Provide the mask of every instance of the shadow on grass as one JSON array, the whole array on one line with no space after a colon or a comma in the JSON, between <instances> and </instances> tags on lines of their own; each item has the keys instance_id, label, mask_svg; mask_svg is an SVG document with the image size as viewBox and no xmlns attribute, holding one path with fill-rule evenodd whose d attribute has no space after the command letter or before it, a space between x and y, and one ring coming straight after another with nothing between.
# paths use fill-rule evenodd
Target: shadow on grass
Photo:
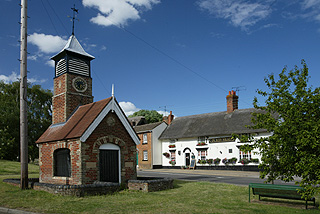
<instances>
[{"instance_id":1,"label":"shadow on grass","mask_svg":"<svg viewBox=\"0 0 320 214\"><path fill-rule=\"evenodd\" d=\"M173 185L174 188L181 188L183 184L190 183L191 181L178 180L174 180Z\"/></svg>"},{"instance_id":2,"label":"shadow on grass","mask_svg":"<svg viewBox=\"0 0 320 214\"><path fill-rule=\"evenodd\" d=\"M272 205L277 205L285 207L298 208L305 209L305 201L293 200L277 198L261 198L260 200L256 199L252 200L253 203L265 204ZM308 202L308 210L317 209L318 209L320 203L316 202L314 207L313 202Z\"/></svg>"}]
</instances>

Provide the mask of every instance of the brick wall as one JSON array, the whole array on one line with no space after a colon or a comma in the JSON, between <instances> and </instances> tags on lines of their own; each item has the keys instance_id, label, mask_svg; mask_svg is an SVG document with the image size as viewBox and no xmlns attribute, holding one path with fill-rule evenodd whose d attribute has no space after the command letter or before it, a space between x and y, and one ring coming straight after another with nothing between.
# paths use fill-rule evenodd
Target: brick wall
<instances>
[{"instance_id":1,"label":"brick wall","mask_svg":"<svg viewBox=\"0 0 320 214\"><path fill-rule=\"evenodd\" d=\"M70 185L81 184L82 175L81 154L81 145L80 140L71 140L69 141L60 141L51 143L47 143L39 144L39 164L40 170L39 181L44 183L57 184L63 184ZM53 155L54 151L62 148L68 148L70 151L71 173L71 177L62 177L54 176L54 159Z\"/></svg>"},{"instance_id":2,"label":"brick wall","mask_svg":"<svg viewBox=\"0 0 320 214\"><path fill-rule=\"evenodd\" d=\"M64 122L79 105L83 105L88 104L93 102L92 89L92 78L88 77L81 76L87 83L87 90L81 93L75 90L73 86L73 79L80 76L78 75L74 74L66 73L59 76L54 79L54 85L53 108L53 124Z\"/></svg>"},{"instance_id":3,"label":"brick wall","mask_svg":"<svg viewBox=\"0 0 320 214\"><path fill-rule=\"evenodd\" d=\"M138 135L140 139L140 143L141 144L137 145L138 153L138 161L139 169L150 169L154 168L152 166L152 133L150 132L148 133L139 133ZM144 160L144 156L143 151L148 151L148 160ZM144 144L143 141L143 135L146 134L147 134L147 144Z\"/></svg>"},{"instance_id":4,"label":"brick wall","mask_svg":"<svg viewBox=\"0 0 320 214\"><path fill-rule=\"evenodd\" d=\"M124 184L128 179L137 179L136 168L136 145L115 113L110 112L102 121L89 137L86 142L81 143L80 139L39 144L39 155L40 177L40 183L61 184L72 185L91 184L99 180L99 147L106 143L111 143L120 146L121 164L121 180ZM53 154L55 149L66 148L70 149L71 167L71 177L60 177L54 176L54 159ZM108 122L109 118L111 118L112 122Z\"/></svg>"},{"instance_id":5,"label":"brick wall","mask_svg":"<svg viewBox=\"0 0 320 214\"><path fill-rule=\"evenodd\" d=\"M94 181L99 180L99 147L105 143L109 143L117 145L120 147L121 163L121 179L122 183L123 183L130 179L136 179L137 176L136 171L136 145L115 113L110 112L103 120L96 129L87 140L87 141L83 147L83 152L84 184L89 184Z\"/></svg>"}]
</instances>

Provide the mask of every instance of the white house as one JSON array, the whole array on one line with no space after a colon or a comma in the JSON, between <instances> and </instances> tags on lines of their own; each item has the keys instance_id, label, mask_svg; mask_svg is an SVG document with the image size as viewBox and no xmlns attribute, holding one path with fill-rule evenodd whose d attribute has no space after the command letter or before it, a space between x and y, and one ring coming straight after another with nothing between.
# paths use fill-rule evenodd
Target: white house
<instances>
[{"instance_id":1,"label":"white house","mask_svg":"<svg viewBox=\"0 0 320 214\"><path fill-rule=\"evenodd\" d=\"M245 109L238 109L238 97L234 91L230 91L227 97L227 111L210 113L180 117L176 118L172 122L162 134L159 139L162 141L162 149L163 157L162 166L171 166L170 161L174 160L176 166L189 166L192 158L195 158L198 166L200 161L203 165L209 165L208 163L204 164L205 160L221 158L220 166L224 165L222 161L224 159L236 158L238 160L233 165L243 165L238 161L245 158L256 162L248 165L257 165L257 160L261 161L260 156L253 151L246 153L242 152L239 147L246 143L242 143L238 140L231 140L232 134L244 135L249 135L255 138L265 137L271 135L264 129L252 129L245 127L248 125L252 125L251 120L253 112L259 111L253 108Z\"/></svg>"}]
</instances>

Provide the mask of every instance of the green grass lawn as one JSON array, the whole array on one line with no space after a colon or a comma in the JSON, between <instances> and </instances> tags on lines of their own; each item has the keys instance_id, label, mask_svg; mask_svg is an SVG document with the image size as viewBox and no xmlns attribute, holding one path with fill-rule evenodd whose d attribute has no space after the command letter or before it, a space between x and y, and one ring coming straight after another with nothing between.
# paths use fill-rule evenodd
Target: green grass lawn
<instances>
[{"instance_id":1,"label":"green grass lawn","mask_svg":"<svg viewBox=\"0 0 320 214\"><path fill-rule=\"evenodd\" d=\"M81 198L66 196L53 195L43 191L27 190L22 191L17 187L2 182L3 179L8 178L19 177L19 163L3 161L0 161L0 206L5 207L43 213L282 213L320 213L319 209L304 210L304 202L277 199L258 201L257 197L254 198L252 203L248 203L248 187L224 184L205 182L194 182L174 181L175 188L170 190L150 193L146 193L126 190L110 195L85 197ZM29 172L36 173L38 168L37 166L31 164ZM38 174L31 174L31 178ZM316 199L318 205L319 196ZM3 166L7 165L11 167Z\"/></svg>"}]
</instances>

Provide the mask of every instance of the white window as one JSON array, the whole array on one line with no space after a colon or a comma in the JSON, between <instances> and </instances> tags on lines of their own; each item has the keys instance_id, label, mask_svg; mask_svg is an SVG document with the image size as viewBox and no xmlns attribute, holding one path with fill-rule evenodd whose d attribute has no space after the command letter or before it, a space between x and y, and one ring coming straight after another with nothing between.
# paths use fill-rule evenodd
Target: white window
<instances>
[{"instance_id":1,"label":"white window","mask_svg":"<svg viewBox=\"0 0 320 214\"><path fill-rule=\"evenodd\" d=\"M143 160L146 161L148 160L148 152L149 151L145 150L143 152Z\"/></svg>"},{"instance_id":2,"label":"white window","mask_svg":"<svg viewBox=\"0 0 320 214\"><path fill-rule=\"evenodd\" d=\"M143 144L147 144L148 140L147 142L147 134L143 134Z\"/></svg>"},{"instance_id":3,"label":"white window","mask_svg":"<svg viewBox=\"0 0 320 214\"><path fill-rule=\"evenodd\" d=\"M206 142L206 137L198 137L198 142Z\"/></svg>"},{"instance_id":4,"label":"white window","mask_svg":"<svg viewBox=\"0 0 320 214\"><path fill-rule=\"evenodd\" d=\"M250 160L251 160L251 152L248 152L246 153L240 150L239 149L240 155L240 160L244 158Z\"/></svg>"},{"instance_id":5,"label":"white window","mask_svg":"<svg viewBox=\"0 0 320 214\"><path fill-rule=\"evenodd\" d=\"M175 160L176 159L176 155L175 151L170 151L171 155L171 160Z\"/></svg>"},{"instance_id":6,"label":"white window","mask_svg":"<svg viewBox=\"0 0 320 214\"><path fill-rule=\"evenodd\" d=\"M206 160L207 152L207 150L199 150L198 153L198 158L199 156L201 160Z\"/></svg>"}]
</instances>

